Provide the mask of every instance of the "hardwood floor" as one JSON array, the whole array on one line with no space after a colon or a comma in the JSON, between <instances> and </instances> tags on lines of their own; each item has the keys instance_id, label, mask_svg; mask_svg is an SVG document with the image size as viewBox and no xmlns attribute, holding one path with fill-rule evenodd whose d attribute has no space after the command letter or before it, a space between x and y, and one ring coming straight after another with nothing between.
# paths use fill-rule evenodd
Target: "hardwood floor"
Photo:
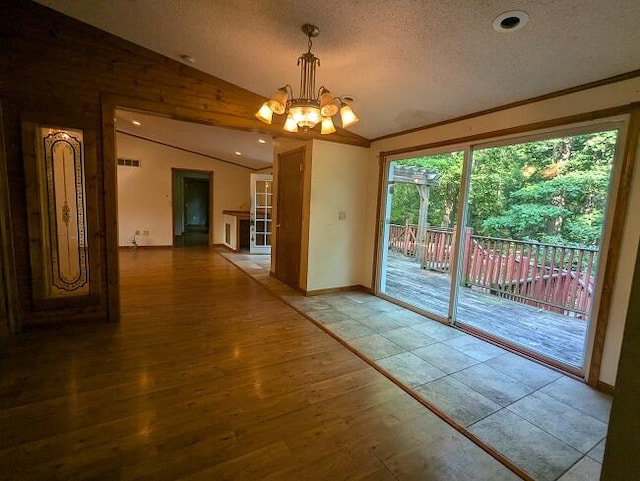
<instances>
[{"instance_id":1,"label":"hardwood floor","mask_svg":"<svg viewBox=\"0 0 640 481\"><path fill-rule=\"evenodd\" d=\"M2 342L0 364L0 479L172 480L176 479L371 480L505 480L518 478L480 448L458 433L354 354L208 248L121 251L122 322L118 325L95 324L36 329Z\"/></svg>"}]
</instances>

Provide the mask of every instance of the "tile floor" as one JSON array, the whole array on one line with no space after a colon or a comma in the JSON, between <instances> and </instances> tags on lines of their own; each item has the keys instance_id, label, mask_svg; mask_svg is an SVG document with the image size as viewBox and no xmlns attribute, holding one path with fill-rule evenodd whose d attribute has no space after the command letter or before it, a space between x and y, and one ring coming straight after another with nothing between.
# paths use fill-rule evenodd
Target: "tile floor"
<instances>
[{"instance_id":1,"label":"tile floor","mask_svg":"<svg viewBox=\"0 0 640 481\"><path fill-rule=\"evenodd\" d=\"M450 327L429 319L372 295L356 292L305 297L269 275L268 257L223 253L226 257L292 306L320 324L426 401L436 407L455 422L500 452L538 481L598 480L600 475L611 397L592 389L585 384Z\"/></svg>"}]
</instances>

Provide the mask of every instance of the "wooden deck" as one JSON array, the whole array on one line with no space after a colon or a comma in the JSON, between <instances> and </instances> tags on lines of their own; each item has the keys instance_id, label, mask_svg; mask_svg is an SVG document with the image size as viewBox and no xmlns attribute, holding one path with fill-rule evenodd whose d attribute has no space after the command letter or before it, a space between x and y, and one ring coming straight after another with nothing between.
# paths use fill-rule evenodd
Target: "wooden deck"
<instances>
[{"instance_id":1,"label":"wooden deck","mask_svg":"<svg viewBox=\"0 0 640 481\"><path fill-rule=\"evenodd\" d=\"M583 350L587 329L587 322L576 318L565 316L480 292L472 288L463 287L459 288L459 300L457 314L458 322L483 331L514 344L580 368L583 362ZM389 252L385 295L392 297L443 317L447 317L450 285L450 278L447 274L421 269L419 263L412 258L393 252Z\"/></svg>"}]
</instances>

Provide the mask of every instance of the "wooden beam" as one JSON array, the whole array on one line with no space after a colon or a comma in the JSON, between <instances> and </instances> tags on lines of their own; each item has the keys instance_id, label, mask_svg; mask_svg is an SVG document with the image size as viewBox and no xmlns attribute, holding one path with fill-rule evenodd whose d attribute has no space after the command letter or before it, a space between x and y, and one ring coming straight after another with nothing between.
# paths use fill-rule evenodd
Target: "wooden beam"
<instances>
[{"instance_id":1,"label":"wooden beam","mask_svg":"<svg viewBox=\"0 0 640 481\"><path fill-rule=\"evenodd\" d=\"M439 185L439 173L432 169L414 166L402 165L394 165L393 179L391 180L395 183L408 183L418 185L436 186Z\"/></svg>"}]
</instances>

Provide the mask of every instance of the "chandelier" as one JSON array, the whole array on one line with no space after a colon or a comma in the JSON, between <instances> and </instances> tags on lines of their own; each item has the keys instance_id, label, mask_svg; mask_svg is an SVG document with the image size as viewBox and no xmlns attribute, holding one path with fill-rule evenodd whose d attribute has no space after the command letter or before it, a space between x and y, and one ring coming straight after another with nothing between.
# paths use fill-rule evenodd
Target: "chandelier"
<instances>
[{"instance_id":1,"label":"chandelier","mask_svg":"<svg viewBox=\"0 0 640 481\"><path fill-rule=\"evenodd\" d=\"M319 36L319 28L310 24L304 24L301 29L308 38L308 51L300 56L297 63L300 68L300 83L299 96L295 98L292 87L288 84L278 89L270 99L264 103L255 116L264 123L271 124L273 114L287 114L284 130L290 132L297 132L299 127L305 132L321 122L321 134L329 134L336 131L332 117L340 113L342 127L346 128L354 124L359 120L351 108L342 98L333 96L329 90L322 86L316 91L315 83L316 75L316 69L320 64L320 60L311 51L313 38Z\"/></svg>"}]
</instances>

